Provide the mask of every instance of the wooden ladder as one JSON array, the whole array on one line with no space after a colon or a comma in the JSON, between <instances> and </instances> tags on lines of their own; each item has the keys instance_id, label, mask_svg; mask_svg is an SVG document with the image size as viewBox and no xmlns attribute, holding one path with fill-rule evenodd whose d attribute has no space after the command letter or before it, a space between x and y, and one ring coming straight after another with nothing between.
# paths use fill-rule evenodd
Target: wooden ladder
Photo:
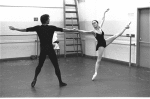
<instances>
[{"instance_id":1,"label":"wooden ladder","mask_svg":"<svg viewBox=\"0 0 150 99\"><path fill-rule=\"evenodd\" d=\"M77 0L64 0L64 27L67 28L71 28L69 29L73 28L80 29L79 21L78 8L78 4ZM65 32L64 35L64 56L65 58L67 54L77 54L78 57L79 54L83 56L82 45L81 34L78 32ZM69 2L70 1L72 2Z\"/></svg>"}]
</instances>

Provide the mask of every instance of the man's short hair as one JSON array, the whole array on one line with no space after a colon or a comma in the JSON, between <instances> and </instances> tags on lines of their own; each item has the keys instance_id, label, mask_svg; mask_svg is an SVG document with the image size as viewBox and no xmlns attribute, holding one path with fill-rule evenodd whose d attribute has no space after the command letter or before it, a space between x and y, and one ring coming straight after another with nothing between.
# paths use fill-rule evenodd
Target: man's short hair
<instances>
[{"instance_id":1,"label":"man's short hair","mask_svg":"<svg viewBox=\"0 0 150 99\"><path fill-rule=\"evenodd\" d=\"M42 24L45 24L49 18L49 15L47 14L43 14L45 15L42 15L40 19Z\"/></svg>"}]
</instances>

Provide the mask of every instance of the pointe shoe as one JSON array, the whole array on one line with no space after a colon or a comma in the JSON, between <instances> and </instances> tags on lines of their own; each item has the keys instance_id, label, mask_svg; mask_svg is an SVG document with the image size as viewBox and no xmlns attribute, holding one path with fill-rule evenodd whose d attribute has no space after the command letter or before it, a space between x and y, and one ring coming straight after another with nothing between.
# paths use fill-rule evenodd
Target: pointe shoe
<instances>
[{"instance_id":1,"label":"pointe shoe","mask_svg":"<svg viewBox=\"0 0 150 99\"><path fill-rule=\"evenodd\" d=\"M32 89L35 85L36 83L36 80L33 80L31 84Z\"/></svg>"},{"instance_id":2,"label":"pointe shoe","mask_svg":"<svg viewBox=\"0 0 150 99\"><path fill-rule=\"evenodd\" d=\"M67 86L67 84L62 82L62 83L59 84L60 87Z\"/></svg>"},{"instance_id":3,"label":"pointe shoe","mask_svg":"<svg viewBox=\"0 0 150 99\"><path fill-rule=\"evenodd\" d=\"M129 25L130 27L131 22L124 28L129 29L130 28Z\"/></svg>"},{"instance_id":4,"label":"pointe shoe","mask_svg":"<svg viewBox=\"0 0 150 99\"><path fill-rule=\"evenodd\" d=\"M92 81L96 78L97 74L98 73L95 73L92 78Z\"/></svg>"}]
</instances>

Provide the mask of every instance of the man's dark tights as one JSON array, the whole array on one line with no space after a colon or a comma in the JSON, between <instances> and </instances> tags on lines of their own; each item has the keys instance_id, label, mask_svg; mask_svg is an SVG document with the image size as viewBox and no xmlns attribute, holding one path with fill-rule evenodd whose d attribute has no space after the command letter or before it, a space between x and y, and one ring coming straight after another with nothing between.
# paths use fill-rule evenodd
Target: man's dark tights
<instances>
[{"instance_id":1,"label":"man's dark tights","mask_svg":"<svg viewBox=\"0 0 150 99\"><path fill-rule=\"evenodd\" d=\"M40 72L42 67L43 67L44 62L46 58L46 55L48 55L50 60L51 60L52 63L55 69L55 73L58 78L60 85L62 83L61 74L58 63L57 57L55 52L54 49L53 49L46 51L44 50L40 52L39 61L39 63L37 67L36 67L34 79L36 81L37 80L37 76L38 76Z\"/></svg>"}]
</instances>

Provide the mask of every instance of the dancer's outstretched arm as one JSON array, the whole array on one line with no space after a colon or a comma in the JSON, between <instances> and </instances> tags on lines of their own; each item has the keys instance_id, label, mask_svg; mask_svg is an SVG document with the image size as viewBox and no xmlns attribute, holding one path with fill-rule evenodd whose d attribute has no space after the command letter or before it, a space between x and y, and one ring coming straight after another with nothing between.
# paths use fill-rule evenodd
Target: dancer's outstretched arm
<instances>
[{"instance_id":1,"label":"dancer's outstretched arm","mask_svg":"<svg viewBox=\"0 0 150 99\"><path fill-rule=\"evenodd\" d=\"M9 26L9 27L10 30L14 30L22 32L26 32L26 29L22 29L16 28L12 26Z\"/></svg>"},{"instance_id":2,"label":"dancer's outstretched arm","mask_svg":"<svg viewBox=\"0 0 150 99\"><path fill-rule=\"evenodd\" d=\"M89 31L74 29L76 28L72 29L63 28L63 32L78 32L85 33L89 33L87 34L93 33L93 31Z\"/></svg>"},{"instance_id":3,"label":"dancer's outstretched arm","mask_svg":"<svg viewBox=\"0 0 150 99\"><path fill-rule=\"evenodd\" d=\"M92 31L88 31L82 30L78 30L78 32L90 34L94 32Z\"/></svg>"},{"instance_id":4,"label":"dancer's outstretched arm","mask_svg":"<svg viewBox=\"0 0 150 99\"><path fill-rule=\"evenodd\" d=\"M93 31L80 30L74 28L75 31L82 33L89 34L93 34L95 32Z\"/></svg>"},{"instance_id":5,"label":"dancer's outstretched arm","mask_svg":"<svg viewBox=\"0 0 150 99\"><path fill-rule=\"evenodd\" d=\"M10 31L11 30L14 30L22 32L27 32L26 29L22 29L16 28L12 26L9 26ZM63 28L63 32L79 32L77 30L73 29L71 29Z\"/></svg>"},{"instance_id":6,"label":"dancer's outstretched arm","mask_svg":"<svg viewBox=\"0 0 150 99\"><path fill-rule=\"evenodd\" d=\"M109 9L107 9L104 13L102 20L100 27L102 28L103 25L105 20L105 15L107 11L108 13Z\"/></svg>"},{"instance_id":7,"label":"dancer's outstretched arm","mask_svg":"<svg viewBox=\"0 0 150 99\"><path fill-rule=\"evenodd\" d=\"M63 28L63 32L78 32L78 30L77 29L73 29Z\"/></svg>"}]
</instances>

